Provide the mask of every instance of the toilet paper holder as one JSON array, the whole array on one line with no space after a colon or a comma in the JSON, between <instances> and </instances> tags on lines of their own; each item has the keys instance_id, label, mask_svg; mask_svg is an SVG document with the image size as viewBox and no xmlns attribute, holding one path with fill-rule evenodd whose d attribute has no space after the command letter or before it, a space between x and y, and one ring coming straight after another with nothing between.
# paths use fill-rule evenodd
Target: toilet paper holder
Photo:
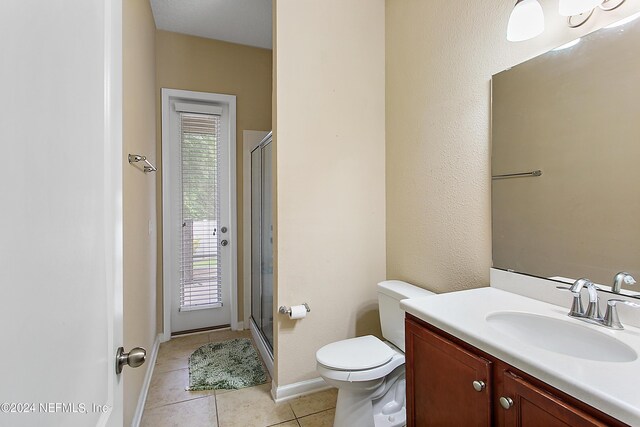
<instances>
[{"instance_id":1,"label":"toilet paper holder","mask_svg":"<svg viewBox=\"0 0 640 427\"><path fill-rule=\"evenodd\" d=\"M280 306L278 311L280 312L278 313L290 315L291 313L291 308L289 307L284 306ZM309 306L307 303L303 303L304 307L305 307L307 312L309 312L311 311Z\"/></svg>"}]
</instances>

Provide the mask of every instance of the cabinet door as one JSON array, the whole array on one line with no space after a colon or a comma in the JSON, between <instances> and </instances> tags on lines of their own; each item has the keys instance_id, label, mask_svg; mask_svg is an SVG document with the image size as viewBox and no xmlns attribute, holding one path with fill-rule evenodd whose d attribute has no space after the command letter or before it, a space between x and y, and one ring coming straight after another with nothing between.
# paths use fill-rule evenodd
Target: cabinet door
<instances>
[{"instance_id":1,"label":"cabinet door","mask_svg":"<svg viewBox=\"0 0 640 427\"><path fill-rule=\"evenodd\" d=\"M408 398L407 403L408 427L451 426L479 427L491 425L491 384L489 384L491 363L410 320L406 320L406 352L407 360L406 369ZM474 381L482 381L484 388L477 392L474 386Z\"/></svg>"},{"instance_id":2,"label":"cabinet door","mask_svg":"<svg viewBox=\"0 0 640 427\"><path fill-rule=\"evenodd\" d=\"M607 425L552 395L534 386L530 383L508 372L504 372L503 397L512 399L512 406L508 409L504 409L504 415L505 427L593 427L598 426L603 427Z\"/></svg>"}]
</instances>

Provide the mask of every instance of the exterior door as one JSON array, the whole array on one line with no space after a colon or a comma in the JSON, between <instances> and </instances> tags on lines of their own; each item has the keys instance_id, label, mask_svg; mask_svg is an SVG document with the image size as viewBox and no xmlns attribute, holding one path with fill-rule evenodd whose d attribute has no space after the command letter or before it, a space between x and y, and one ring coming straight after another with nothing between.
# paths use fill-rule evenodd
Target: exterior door
<instances>
[{"instance_id":1,"label":"exterior door","mask_svg":"<svg viewBox=\"0 0 640 427\"><path fill-rule=\"evenodd\" d=\"M171 333L188 331L217 326L230 325L235 302L232 297L235 286L235 259L236 255L235 234L235 183L235 161L231 155L235 150L232 118L235 114L235 97L231 96L163 89L163 119L167 127L163 127L163 175L164 283L169 291Z\"/></svg>"},{"instance_id":2,"label":"exterior door","mask_svg":"<svg viewBox=\"0 0 640 427\"><path fill-rule=\"evenodd\" d=\"M63 2L4 0L0 17L0 77L4 99L0 106L0 204L0 320L3 352L0 358L0 426L121 426L123 422L122 405L122 378L115 373L115 354L122 341L122 169L125 156L122 152L121 0L80 0Z\"/></svg>"}]
</instances>

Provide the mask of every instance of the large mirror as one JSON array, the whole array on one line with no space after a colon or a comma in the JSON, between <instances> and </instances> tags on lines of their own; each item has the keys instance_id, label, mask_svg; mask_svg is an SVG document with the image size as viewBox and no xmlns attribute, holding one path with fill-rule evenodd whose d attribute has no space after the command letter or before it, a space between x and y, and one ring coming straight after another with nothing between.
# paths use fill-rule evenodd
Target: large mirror
<instances>
[{"instance_id":1,"label":"large mirror","mask_svg":"<svg viewBox=\"0 0 640 427\"><path fill-rule=\"evenodd\" d=\"M628 271L640 282L640 19L616 27L604 28L587 36L571 47L554 50L493 76L492 87L492 214L493 267L556 280L586 277L598 284L611 285L615 274L620 271ZM627 288L640 291L640 283Z\"/></svg>"}]
</instances>

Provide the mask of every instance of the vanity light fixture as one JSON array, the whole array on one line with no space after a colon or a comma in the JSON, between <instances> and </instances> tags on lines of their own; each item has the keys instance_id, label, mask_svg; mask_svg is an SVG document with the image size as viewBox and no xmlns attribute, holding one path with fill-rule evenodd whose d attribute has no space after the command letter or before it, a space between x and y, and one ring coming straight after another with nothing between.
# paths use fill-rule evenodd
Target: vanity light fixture
<instances>
[{"instance_id":1,"label":"vanity light fixture","mask_svg":"<svg viewBox=\"0 0 640 427\"><path fill-rule=\"evenodd\" d=\"M516 4L510 16L507 31L507 39L514 42L527 40L535 37L544 31L544 17L542 8L537 0L517 0Z\"/></svg>"},{"instance_id":2,"label":"vanity light fixture","mask_svg":"<svg viewBox=\"0 0 640 427\"><path fill-rule=\"evenodd\" d=\"M604 0L559 0L559 14L563 16L569 17L582 14L591 11L602 4Z\"/></svg>"},{"instance_id":3,"label":"vanity light fixture","mask_svg":"<svg viewBox=\"0 0 640 427\"><path fill-rule=\"evenodd\" d=\"M507 31L507 39L514 42L528 40L535 37L544 31L544 18L542 8L537 0L517 0L509 19ZM597 8L607 12L616 9L622 5L626 0L559 0L559 15L567 17L567 25L571 28L576 28L581 26L587 22Z\"/></svg>"}]
</instances>

